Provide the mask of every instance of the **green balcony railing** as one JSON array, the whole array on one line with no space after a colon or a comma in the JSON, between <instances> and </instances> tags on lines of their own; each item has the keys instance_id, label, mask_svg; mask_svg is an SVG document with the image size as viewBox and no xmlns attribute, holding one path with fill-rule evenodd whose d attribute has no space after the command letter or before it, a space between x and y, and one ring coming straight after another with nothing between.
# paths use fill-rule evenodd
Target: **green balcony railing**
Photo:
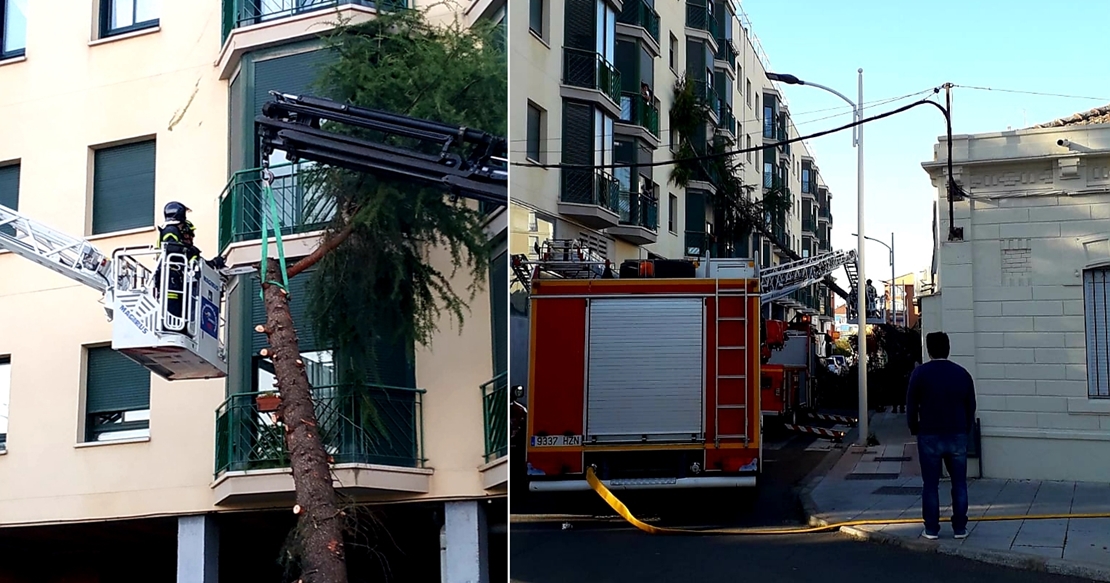
<instances>
[{"instance_id":1,"label":"green balcony railing","mask_svg":"<svg viewBox=\"0 0 1110 583\"><path fill-rule=\"evenodd\" d=\"M735 136L737 132L737 121L730 104L722 99L719 101L718 114L719 121L718 128L728 132Z\"/></svg>"},{"instance_id":2,"label":"green balcony railing","mask_svg":"<svg viewBox=\"0 0 1110 583\"><path fill-rule=\"evenodd\" d=\"M366 385L332 385L312 388L320 440L335 464L353 463L376 464L399 467L423 467L423 450L422 389ZM255 399L262 393L238 393L228 398L216 411L215 475L225 472L288 467L290 463L285 441L285 426L271 413L260 411Z\"/></svg>"},{"instance_id":3,"label":"green balcony railing","mask_svg":"<svg viewBox=\"0 0 1110 583\"><path fill-rule=\"evenodd\" d=\"M689 256L704 257L710 243L709 238L705 232L689 230L685 232L685 254Z\"/></svg>"},{"instance_id":4,"label":"green balcony railing","mask_svg":"<svg viewBox=\"0 0 1110 583\"><path fill-rule=\"evenodd\" d=\"M614 213L619 213L619 202L620 184L613 176L600 170L586 169L563 168L561 172L562 188L560 201L569 203L600 206Z\"/></svg>"},{"instance_id":5,"label":"green balcony railing","mask_svg":"<svg viewBox=\"0 0 1110 583\"><path fill-rule=\"evenodd\" d=\"M644 194L627 191L619 192L620 224L643 227L653 231L658 230L658 204L655 199Z\"/></svg>"},{"instance_id":6,"label":"green balcony railing","mask_svg":"<svg viewBox=\"0 0 1110 583\"><path fill-rule=\"evenodd\" d=\"M381 10L396 10L409 7L406 0L223 0L222 13L222 42L234 29L343 5L357 5L371 7Z\"/></svg>"},{"instance_id":7,"label":"green balcony railing","mask_svg":"<svg viewBox=\"0 0 1110 583\"><path fill-rule=\"evenodd\" d=\"M304 165L282 164L271 167L275 177L272 188L283 235L321 230L333 217L336 209L334 200L306 184L303 172ZM221 253L232 243L261 239L263 212L270 210L264 202L260 168L236 172L229 181L220 197L219 208L219 245Z\"/></svg>"},{"instance_id":8,"label":"green balcony railing","mask_svg":"<svg viewBox=\"0 0 1110 583\"><path fill-rule=\"evenodd\" d=\"M621 92L621 121L644 128L654 136L659 137L659 110L657 106L643 97L640 93L628 92Z\"/></svg>"},{"instance_id":9,"label":"green balcony railing","mask_svg":"<svg viewBox=\"0 0 1110 583\"><path fill-rule=\"evenodd\" d=\"M802 228L803 232L812 233L816 233L816 222L811 218L802 218Z\"/></svg>"},{"instance_id":10,"label":"green balcony railing","mask_svg":"<svg viewBox=\"0 0 1110 583\"><path fill-rule=\"evenodd\" d=\"M481 386L483 401L485 445L485 458L486 462L505 456L508 452L508 378L506 372L498 375Z\"/></svg>"},{"instance_id":11,"label":"green balcony railing","mask_svg":"<svg viewBox=\"0 0 1110 583\"><path fill-rule=\"evenodd\" d=\"M730 39L722 38L717 38L718 47L719 47L715 57L716 60L725 62L730 68L735 69L736 66L737 52Z\"/></svg>"},{"instance_id":12,"label":"green balcony railing","mask_svg":"<svg viewBox=\"0 0 1110 583\"><path fill-rule=\"evenodd\" d=\"M711 34L715 34L717 27L717 20L711 9L711 6L703 0L687 0L686 11L686 26L690 28L704 31Z\"/></svg>"},{"instance_id":13,"label":"green balcony railing","mask_svg":"<svg viewBox=\"0 0 1110 583\"><path fill-rule=\"evenodd\" d=\"M710 85L704 80L694 79L693 82L695 86L695 95L699 97L702 102L714 113L719 115L722 101L715 88Z\"/></svg>"},{"instance_id":14,"label":"green balcony railing","mask_svg":"<svg viewBox=\"0 0 1110 583\"><path fill-rule=\"evenodd\" d=\"M819 205L817 215L818 213L818 218L822 218L826 219L830 217L829 209L827 205Z\"/></svg>"},{"instance_id":15,"label":"green balcony railing","mask_svg":"<svg viewBox=\"0 0 1110 583\"><path fill-rule=\"evenodd\" d=\"M616 104L620 105L621 95L621 75L614 65L603 56L595 52L564 47L564 81L567 85L600 91L612 100Z\"/></svg>"},{"instance_id":16,"label":"green balcony railing","mask_svg":"<svg viewBox=\"0 0 1110 583\"><path fill-rule=\"evenodd\" d=\"M644 0L629 0L623 4L623 9L617 20L621 23L644 28L648 33L656 42L660 42L660 15Z\"/></svg>"}]
</instances>

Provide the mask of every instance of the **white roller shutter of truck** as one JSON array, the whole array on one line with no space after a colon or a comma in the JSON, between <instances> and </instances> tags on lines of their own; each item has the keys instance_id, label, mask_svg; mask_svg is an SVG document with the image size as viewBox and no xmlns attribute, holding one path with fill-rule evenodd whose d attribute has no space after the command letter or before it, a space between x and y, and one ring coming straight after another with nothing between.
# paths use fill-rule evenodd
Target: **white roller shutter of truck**
<instances>
[{"instance_id":1,"label":"white roller shutter of truck","mask_svg":"<svg viewBox=\"0 0 1110 583\"><path fill-rule=\"evenodd\" d=\"M704 315L703 300L699 298L591 299L589 311L587 442L641 442L645 439L654 442L689 442L703 437Z\"/></svg>"}]
</instances>

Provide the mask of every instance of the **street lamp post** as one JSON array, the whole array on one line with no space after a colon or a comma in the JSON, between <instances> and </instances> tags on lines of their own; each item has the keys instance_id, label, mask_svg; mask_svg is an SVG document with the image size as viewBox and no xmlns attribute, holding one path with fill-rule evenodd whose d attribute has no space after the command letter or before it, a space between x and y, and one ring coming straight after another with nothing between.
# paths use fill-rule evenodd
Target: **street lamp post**
<instances>
[{"instance_id":1,"label":"street lamp post","mask_svg":"<svg viewBox=\"0 0 1110 583\"><path fill-rule=\"evenodd\" d=\"M867 310L866 293L862 286L866 279L865 273L864 224L864 169L863 146L863 124L854 127L854 144L857 149L857 286L857 316L859 324L858 343L858 374L859 400L858 411L859 445L867 446L869 434L869 427L867 393L867 361L866 338ZM770 73L766 74L770 80L795 85L805 85L822 89L837 96L852 106L857 123L863 120L863 68L858 69L858 101L854 102L843 94L831 88L818 84L802 80L793 75Z\"/></svg>"},{"instance_id":2,"label":"street lamp post","mask_svg":"<svg viewBox=\"0 0 1110 583\"><path fill-rule=\"evenodd\" d=\"M891 281L889 289L891 298L890 323L895 324L894 315L896 313L895 304L895 277L894 234L892 231L891 236L891 244L887 245L884 241L867 236L862 237L865 239L879 243L888 249L889 255L889 260L891 268ZM858 236L858 233L853 233L852 236Z\"/></svg>"}]
</instances>

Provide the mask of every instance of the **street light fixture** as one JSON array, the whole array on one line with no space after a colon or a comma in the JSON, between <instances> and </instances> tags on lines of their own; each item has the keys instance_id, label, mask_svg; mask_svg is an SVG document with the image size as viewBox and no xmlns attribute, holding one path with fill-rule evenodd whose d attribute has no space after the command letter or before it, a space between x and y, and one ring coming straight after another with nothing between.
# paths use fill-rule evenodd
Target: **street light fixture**
<instances>
[{"instance_id":1,"label":"street light fixture","mask_svg":"<svg viewBox=\"0 0 1110 583\"><path fill-rule=\"evenodd\" d=\"M866 328L867 322L866 295L860 285L865 281L864 216L864 186L863 125L856 125L853 132L854 145L857 149L857 222L859 232L857 236L857 318L859 322L858 344L859 414L858 426L859 430L858 443L866 447L869 435L868 403L867 398L867 367ZM863 68L858 68L858 100L854 102L843 94L829 87L799 79L796 75L772 73L767 74L768 79L792 85L801 85L810 86L824 90L837 96L853 107L856 122L863 120Z\"/></svg>"},{"instance_id":2,"label":"street light fixture","mask_svg":"<svg viewBox=\"0 0 1110 583\"><path fill-rule=\"evenodd\" d=\"M864 236L865 239L879 243L888 249L889 255L889 260L891 268L891 282L890 286L891 304L890 324L896 324L894 314L896 313L895 306L895 273L894 252L893 248L894 244L894 234L892 231L890 246L880 240L868 236ZM858 236L858 233L852 233L852 236Z\"/></svg>"}]
</instances>

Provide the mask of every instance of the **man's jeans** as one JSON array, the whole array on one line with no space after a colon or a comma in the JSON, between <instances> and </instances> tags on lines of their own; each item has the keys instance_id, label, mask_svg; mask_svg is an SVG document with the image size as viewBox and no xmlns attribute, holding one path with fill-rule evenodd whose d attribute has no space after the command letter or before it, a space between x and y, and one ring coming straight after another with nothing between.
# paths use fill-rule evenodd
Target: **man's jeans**
<instances>
[{"instance_id":1,"label":"man's jeans","mask_svg":"<svg viewBox=\"0 0 1110 583\"><path fill-rule=\"evenodd\" d=\"M917 441L924 489L922 495L922 513L926 531L930 534L938 534L940 530L939 519L939 497L938 493L942 460L951 478L952 487L951 491L953 516L952 521L953 530L958 533L966 531L968 504L967 475L967 457L968 435L919 435Z\"/></svg>"}]
</instances>

